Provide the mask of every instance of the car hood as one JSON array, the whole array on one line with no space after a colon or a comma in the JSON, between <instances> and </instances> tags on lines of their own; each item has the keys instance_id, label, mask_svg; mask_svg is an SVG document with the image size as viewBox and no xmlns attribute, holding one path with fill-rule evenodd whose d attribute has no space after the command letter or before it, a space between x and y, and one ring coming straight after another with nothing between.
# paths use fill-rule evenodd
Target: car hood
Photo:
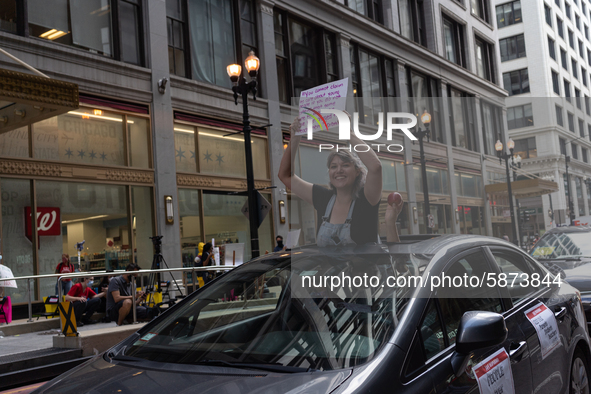
<instances>
[{"instance_id":1,"label":"car hood","mask_svg":"<svg viewBox=\"0 0 591 394\"><path fill-rule=\"evenodd\" d=\"M348 369L333 371L321 371L287 374L256 370L221 367L199 366L157 363L148 361L111 364L101 357L97 357L87 363L49 382L34 393L82 394L123 393L161 394L166 392L183 393L194 393L197 389L200 394L213 394L288 393L292 394L303 393L330 393L351 375L352 370Z\"/></svg>"},{"instance_id":2,"label":"car hood","mask_svg":"<svg viewBox=\"0 0 591 394\"><path fill-rule=\"evenodd\" d=\"M578 290L582 292L591 291L591 264L585 264L572 269L565 269L564 272L566 276L565 280L574 287Z\"/></svg>"}]
</instances>

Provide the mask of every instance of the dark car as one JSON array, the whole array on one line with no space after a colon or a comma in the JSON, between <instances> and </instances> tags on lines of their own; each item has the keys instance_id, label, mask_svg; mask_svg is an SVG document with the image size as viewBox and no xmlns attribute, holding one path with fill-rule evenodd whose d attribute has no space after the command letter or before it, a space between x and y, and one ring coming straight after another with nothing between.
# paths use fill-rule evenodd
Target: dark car
<instances>
[{"instance_id":1,"label":"dark car","mask_svg":"<svg viewBox=\"0 0 591 394\"><path fill-rule=\"evenodd\" d=\"M195 393L476 393L483 384L506 393L588 393L590 346L578 292L521 250L500 240L481 236L449 235L417 242L330 249L311 247L262 256L220 277L194 293L113 348L41 387L38 393ZM450 286L433 284L450 277Z\"/></svg>"},{"instance_id":2,"label":"dark car","mask_svg":"<svg viewBox=\"0 0 591 394\"><path fill-rule=\"evenodd\" d=\"M570 226L554 228L544 234L533 247L531 254L551 270L556 267L561 268L566 281L581 292L581 296L586 315L587 321L591 329L591 263L591 231L591 227L585 226Z\"/></svg>"}]
</instances>

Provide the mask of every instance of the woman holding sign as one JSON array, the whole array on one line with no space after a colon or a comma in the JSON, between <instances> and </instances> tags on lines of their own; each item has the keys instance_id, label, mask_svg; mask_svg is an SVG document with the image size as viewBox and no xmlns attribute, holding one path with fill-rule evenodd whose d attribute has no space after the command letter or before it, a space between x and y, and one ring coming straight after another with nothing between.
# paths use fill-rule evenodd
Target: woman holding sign
<instances>
[{"instance_id":1,"label":"woman holding sign","mask_svg":"<svg viewBox=\"0 0 591 394\"><path fill-rule=\"evenodd\" d=\"M301 137L295 133L300 129L299 118L296 118L290 127L290 145L284 151L278 175L280 179L292 192L305 201L313 205L317 212L317 245L322 246L331 246L360 245L378 241L378 214L382 191L382 166L375 152L352 132L350 144L356 146L358 154L342 149L330 153L327 162L329 181L329 188L307 182L293 173L295 157L292 153L297 151ZM393 223L393 229L388 230L388 241L399 241L395 225L396 218L402 209L403 203L401 199L397 204L389 204L386 213L387 224ZM366 145L368 149L359 149L361 145Z\"/></svg>"}]
</instances>

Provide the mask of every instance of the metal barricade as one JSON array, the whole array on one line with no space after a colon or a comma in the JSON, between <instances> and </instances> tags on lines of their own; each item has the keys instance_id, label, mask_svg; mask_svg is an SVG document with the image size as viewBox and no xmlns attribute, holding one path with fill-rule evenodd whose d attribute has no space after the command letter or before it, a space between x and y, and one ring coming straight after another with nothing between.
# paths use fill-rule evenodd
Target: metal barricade
<instances>
[{"instance_id":1,"label":"metal barricade","mask_svg":"<svg viewBox=\"0 0 591 394\"><path fill-rule=\"evenodd\" d=\"M234 266L209 266L207 267L196 267L174 268L132 271L117 270L109 272L103 271L82 272L69 274L57 274L35 275L10 278L10 280L26 280L27 286L28 314L29 318L26 322L32 322L32 311L31 288L31 280L49 278L57 278L59 301L63 297L61 282L63 279L72 278L98 277L122 275L129 271L141 275L141 287L143 288L143 274L148 273L179 272L191 272L193 285L195 287L196 271L229 271L237 267ZM136 289L135 276L132 274L132 291L133 295L132 299L133 309L133 324L137 323L136 308Z\"/></svg>"}]
</instances>

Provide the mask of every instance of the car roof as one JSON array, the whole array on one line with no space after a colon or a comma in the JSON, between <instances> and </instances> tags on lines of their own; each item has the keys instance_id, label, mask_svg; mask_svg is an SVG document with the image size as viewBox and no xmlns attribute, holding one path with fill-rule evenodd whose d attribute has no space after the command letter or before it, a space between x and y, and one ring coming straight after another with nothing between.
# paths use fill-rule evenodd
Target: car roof
<instances>
[{"instance_id":1,"label":"car roof","mask_svg":"<svg viewBox=\"0 0 591 394\"><path fill-rule=\"evenodd\" d=\"M591 232L591 227L589 226L562 226L564 227L560 227L552 228L543 235L547 234L568 233L586 233Z\"/></svg>"},{"instance_id":2,"label":"car roof","mask_svg":"<svg viewBox=\"0 0 591 394\"><path fill-rule=\"evenodd\" d=\"M262 256L264 258L290 257L294 254L298 254L298 258L324 255L328 256L341 255L370 255L391 253L394 254L419 254L429 256L433 256L443 249L469 249L467 248L488 245L496 245L508 247L519 250L514 244L498 238L488 236L461 234L454 234L440 235L434 234L429 238L425 236L419 237L415 241L410 237L401 237L404 239L399 243L369 244L365 245L341 247L319 247L315 245L308 245L292 249L289 251L278 252Z\"/></svg>"}]
</instances>

